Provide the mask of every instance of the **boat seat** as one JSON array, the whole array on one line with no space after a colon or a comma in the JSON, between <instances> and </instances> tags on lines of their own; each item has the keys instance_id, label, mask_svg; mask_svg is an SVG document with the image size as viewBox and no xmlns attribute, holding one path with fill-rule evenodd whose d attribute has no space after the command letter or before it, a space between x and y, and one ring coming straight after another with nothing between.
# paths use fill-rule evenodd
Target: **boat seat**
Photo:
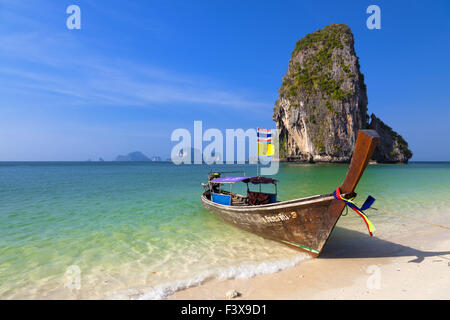
<instances>
[{"instance_id":1,"label":"boat seat","mask_svg":"<svg viewBox=\"0 0 450 320\"><path fill-rule=\"evenodd\" d=\"M270 194L257 192L248 191L248 204L251 205L258 205L267 204L271 203Z\"/></svg>"}]
</instances>

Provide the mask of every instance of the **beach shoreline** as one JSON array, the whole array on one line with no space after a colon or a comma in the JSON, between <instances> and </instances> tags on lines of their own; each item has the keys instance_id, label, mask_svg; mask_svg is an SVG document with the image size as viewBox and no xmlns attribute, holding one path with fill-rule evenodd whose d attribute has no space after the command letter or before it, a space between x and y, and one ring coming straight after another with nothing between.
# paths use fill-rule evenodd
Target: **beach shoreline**
<instances>
[{"instance_id":1,"label":"beach shoreline","mask_svg":"<svg viewBox=\"0 0 450 320\"><path fill-rule=\"evenodd\" d=\"M337 226L320 258L306 260L293 267L275 273L257 275L251 278L241 279L211 280L197 286L178 291L168 297L169 300L182 299L205 300L216 299L221 300L226 299L226 293L234 289L241 295L233 300L306 300L325 299L329 300L352 299L450 299L450 249L449 230L411 222L407 222L400 226L410 231L395 235L383 233L371 238L361 232ZM348 240L352 241L352 245L348 245ZM340 246L345 242L346 246Z\"/></svg>"}]
</instances>

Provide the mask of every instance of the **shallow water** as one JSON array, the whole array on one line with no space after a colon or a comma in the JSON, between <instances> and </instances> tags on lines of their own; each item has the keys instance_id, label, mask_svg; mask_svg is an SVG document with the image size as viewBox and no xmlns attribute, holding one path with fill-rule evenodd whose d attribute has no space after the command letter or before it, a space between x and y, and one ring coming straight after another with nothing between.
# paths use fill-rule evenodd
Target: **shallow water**
<instances>
[{"instance_id":1,"label":"shallow water","mask_svg":"<svg viewBox=\"0 0 450 320\"><path fill-rule=\"evenodd\" d=\"M211 167L204 165L176 166L170 163L87 163L0 163L0 298L162 298L174 290L199 283L211 278L249 277L261 273L273 272L296 264L308 256L282 245L236 229L222 222L203 209L200 201L201 187ZM369 193L377 199L374 207L428 220L437 223L449 216L450 163L413 163L406 165L370 165L359 183L357 203L361 204ZM332 192L344 178L348 166L343 164L282 164L276 178L280 180L278 191L281 200ZM367 211L377 229L395 232L397 218L374 211ZM350 213L341 219L339 224L366 233L364 224L357 215ZM224 166L214 166L215 171L245 170L247 175L255 174L256 166L244 165ZM74 267L81 272L79 289L75 289L67 282Z\"/></svg>"}]
</instances>

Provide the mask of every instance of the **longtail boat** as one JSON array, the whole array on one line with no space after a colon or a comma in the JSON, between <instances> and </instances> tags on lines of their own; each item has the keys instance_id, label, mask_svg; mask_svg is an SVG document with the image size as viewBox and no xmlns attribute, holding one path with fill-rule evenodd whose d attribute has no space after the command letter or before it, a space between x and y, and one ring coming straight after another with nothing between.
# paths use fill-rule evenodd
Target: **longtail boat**
<instances>
[{"instance_id":1,"label":"longtail boat","mask_svg":"<svg viewBox=\"0 0 450 320\"><path fill-rule=\"evenodd\" d=\"M224 221L236 227L263 237L281 242L291 247L305 251L314 257L319 256L344 209L347 205L359 214L365 221L371 234L371 225L367 218L362 211L368 208L375 199L369 197L360 209L352 201L356 195L354 191L375 149L379 136L375 130L360 130L348 171L342 184L334 193L325 194L285 201L277 201L276 185L277 181L271 178L259 176L251 177L222 176L218 173L210 173L207 184L203 184L204 190L201 199L203 206L210 212ZM269 193L250 191L248 183L256 185L275 184L275 193ZM247 183L247 196L232 192L232 185L238 182ZM230 184L230 191L226 191L221 188L225 184Z\"/></svg>"}]
</instances>

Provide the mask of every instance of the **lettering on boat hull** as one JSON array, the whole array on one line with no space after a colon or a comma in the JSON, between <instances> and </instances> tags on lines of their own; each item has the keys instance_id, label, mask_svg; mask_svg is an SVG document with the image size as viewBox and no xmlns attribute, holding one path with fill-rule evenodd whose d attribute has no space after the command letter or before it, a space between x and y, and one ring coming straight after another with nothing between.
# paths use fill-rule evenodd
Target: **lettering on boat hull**
<instances>
[{"instance_id":1,"label":"lettering on boat hull","mask_svg":"<svg viewBox=\"0 0 450 320\"><path fill-rule=\"evenodd\" d=\"M262 216L260 220L264 223L272 223L276 222L287 221L291 219L296 219L298 215L297 214L295 211L293 211L289 213L279 213L271 215Z\"/></svg>"}]
</instances>

